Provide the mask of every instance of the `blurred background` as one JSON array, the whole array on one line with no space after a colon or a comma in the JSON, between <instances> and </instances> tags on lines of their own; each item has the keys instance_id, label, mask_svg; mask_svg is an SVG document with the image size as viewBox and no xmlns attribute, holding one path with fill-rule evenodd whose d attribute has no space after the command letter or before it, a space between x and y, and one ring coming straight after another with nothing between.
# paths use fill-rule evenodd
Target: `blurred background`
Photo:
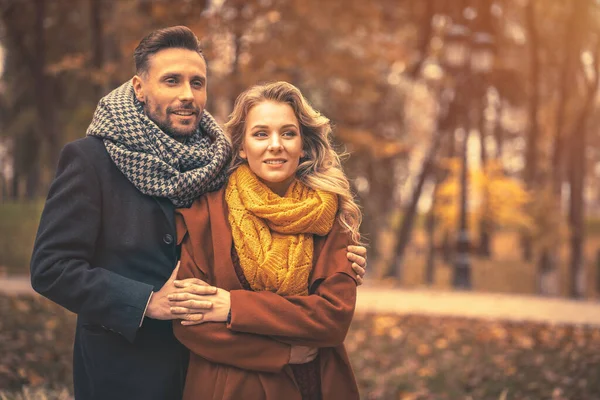
<instances>
[{"instance_id":1,"label":"blurred background","mask_svg":"<svg viewBox=\"0 0 600 400\"><path fill-rule=\"evenodd\" d=\"M284 79L299 87L312 104L333 121L337 149L349 154L343 162L364 212L362 231L369 246L368 284L400 288L420 288L534 295L593 300L600 296L600 106L598 101L600 49L600 3L596 0L212 0L0 0L0 275L16 276L28 273L29 258L43 202L63 144L84 136L98 100L133 75L133 50L141 38L155 28L186 24L201 38L209 68L208 109L221 123L225 122L237 95L251 84ZM351 336L359 344L363 326L386 330L396 324L374 316ZM372 398L397 398L398 388L376 392L360 387ZM562 398L552 385L545 393L522 398ZM598 398L583 389L572 399ZM600 358L595 359L581 368L594 372ZM362 366L361 373L377 375L379 370ZM7 310L37 306L10 303ZM415 355L428 356L419 345L414 345ZM488 391L494 399L505 393L501 389ZM582 336L599 340L591 331ZM559 335L556 344L569 335Z\"/></svg>"},{"instance_id":2,"label":"blurred background","mask_svg":"<svg viewBox=\"0 0 600 400\"><path fill-rule=\"evenodd\" d=\"M26 272L40 211L62 145L84 135L99 98L133 75L132 53L139 40L152 29L179 24L190 26L202 40L209 67L209 111L224 123L239 92L258 82L286 80L298 86L314 105L334 122L338 150L351 154L344 163L364 211L363 233L369 244L369 279L384 279L399 285L552 295L595 299L600 291L600 185L600 132L596 127L600 116L597 99L600 44L600 6L596 0L379 0L375 1L259 0L0 0L2 74L0 84L0 267L4 273Z\"/></svg>"}]
</instances>

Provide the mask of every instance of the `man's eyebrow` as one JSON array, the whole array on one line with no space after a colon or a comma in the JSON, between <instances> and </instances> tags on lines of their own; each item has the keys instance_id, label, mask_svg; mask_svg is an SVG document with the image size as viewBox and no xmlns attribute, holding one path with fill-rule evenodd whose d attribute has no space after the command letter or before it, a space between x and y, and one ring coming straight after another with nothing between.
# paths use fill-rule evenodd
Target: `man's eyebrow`
<instances>
[{"instance_id":1,"label":"man's eyebrow","mask_svg":"<svg viewBox=\"0 0 600 400\"><path fill-rule=\"evenodd\" d=\"M167 72L162 75L163 80L165 78L172 78L170 77L177 78L182 78L183 75L181 73L173 72ZM206 81L206 77L201 75L195 75L190 78L193 80L197 80Z\"/></svg>"}]
</instances>

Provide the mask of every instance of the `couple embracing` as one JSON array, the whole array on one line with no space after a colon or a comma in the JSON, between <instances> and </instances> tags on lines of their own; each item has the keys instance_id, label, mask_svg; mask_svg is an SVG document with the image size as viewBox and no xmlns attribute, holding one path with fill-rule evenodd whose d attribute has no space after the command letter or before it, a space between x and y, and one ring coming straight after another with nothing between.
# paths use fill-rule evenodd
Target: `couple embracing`
<instances>
[{"instance_id":1,"label":"couple embracing","mask_svg":"<svg viewBox=\"0 0 600 400\"><path fill-rule=\"evenodd\" d=\"M359 399L357 386L343 343L354 312L357 285L364 274L366 251L360 244L359 227L361 216L330 140L331 128L329 120L311 107L297 88L283 81L252 87L238 97L224 133L204 108L206 103L207 71L197 37L186 27L172 27L153 32L141 41L135 52L136 76L100 100L86 137L65 146L44 209L31 261L32 285L36 291L78 314L74 351L75 399Z\"/></svg>"}]
</instances>

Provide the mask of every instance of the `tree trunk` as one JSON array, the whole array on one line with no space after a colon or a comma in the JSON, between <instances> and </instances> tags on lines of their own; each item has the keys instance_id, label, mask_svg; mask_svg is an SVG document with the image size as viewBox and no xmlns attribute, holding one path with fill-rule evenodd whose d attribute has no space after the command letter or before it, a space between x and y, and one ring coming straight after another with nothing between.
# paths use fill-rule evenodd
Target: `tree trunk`
<instances>
[{"instance_id":1,"label":"tree trunk","mask_svg":"<svg viewBox=\"0 0 600 400\"><path fill-rule=\"evenodd\" d=\"M583 298L585 295L584 259L583 248L585 229L584 222L584 201L583 197L585 169L585 158L583 154L585 151L585 147L580 147L585 144L586 129L581 129L573 139L571 159L569 170L570 192L569 217L570 231L571 236L570 241L570 272L569 295L573 298Z\"/></svg>"},{"instance_id":2,"label":"tree trunk","mask_svg":"<svg viewBox=\"0 0 600 400\"><path fill-rule=\"evenodd\" d=\"M395 257L395 262L385 275L385 277L394 277L399 279L402 275L403 261L404 254L407 247L411 240L412 230L417 212L417 207L422 191L425 182L432 170L436 154L438 150L441 139L441 131L437 130L434 134L433 140L426 156L423 161L422 167L412 194L411 199L403 214L403 218L397 236L397 242L394 253Z\"/></svg>"},{"instance_id":3,"label":"tree trunk","mask_svg":"<svg viewBox=\"0 0 600 400\"><path fill-rule=\"evenodd\" d=\"M98 74L98 81L95 82L94 86L95 98L98 100L105 94L106 90L102 73L104 65L104 56L105 52L104 41L104 29L102 15L102 0L90 0L90 21L91 35L92 63L94 72Z\"/></svg>"},{"instance_id":4,"label":"tree trunk","mask_svg":"<svg viewBox=\"0 0 600 400\"><path fill-rule=\"evenodd\" d=\"M526 140L524 181L528 190L535 190L537 183L537 161L538 157L537 150L539 131L538 119L539 99L540 66L539 57L539 40L536 22L536 0L530 0L526 7L526 13L527 29L529 37L530 67L530 72L531 90L528 107L529 127ZM522 256L524 261L531 261L533 257L532 243L532 239L529 233L524 232L521 237Z\"/></svg>"},{"instance_id":5,"label":"tree trunk","mask_svg":"<svg viewBox=\"0 0 600 400\"><path fill-rule=\"evenodd\" d=\"M432 197L432 204L426 220L426 229L428 244L427 259L425 273L425 281L427 285L433 285L435 281L435 263L436 253L435 232L436 224L435 209L437 201L437 192L444 177L439 171L436 175Z\"/></svg>"},{"instance_id":6,"label":"tree trunk","mask_svg":"<svg viewBox=\"0 0 600 400\"><path fill-rule=\"evenodd\" d=\"M586 9L583 1L571 2L570 12L566 22L564 39L562 50L564 57L560 74L556 122L552 158L552 178L551 185L555 206L555 212L561 213L561 187L563 182L564 160L564 131L566 116L566 109L572 85L572 80L574 65L578 57L581 46L582 27ZM547 248L543 250L539 268L540 294L558 295L558 274L556 249ZM549 289L555 288L555 292L545 292Z\"/></svg>"},{"instance_id":7,"label":"tree trunk","mask_svg":"<svg viewBox=\"0 0 600 400\"><path fill-rule=\"evenodd\" d=\"M585 294L585 269L584 250L585 228L585 203L584 198L586 167L587 126L594 102L600 80L598 74L598 64L600 52L600 40L594 53L594 67L595 75L593 80L588 83L588 89L584 106L571 134L570 139L569 175L570 191L569 218L571 237L571 254L569 295L574 298L583 298Z\"/></svg>"},{"instance_id":8,"label":"tree trunk","mask_svg":"<svg viewBox=\"0 0 600 400\"><path fill-rule=\"evenodd\" d=\"M558 200L560 199L561 186L563 181L564 159L564 131L566 116L566 108L569 98L572 85L574 65L578 57L581 44L581 37L582 13L585 9L583 5L584 0L580 1L573 1L571 4L570 14L567 20L562 52L564 57L560 75L558 99L559 103L557 107L556 121L552 159L552 183L553 191Z\"/></svg>"},{"instance_id":9,"label":"tree trunk","mask_svg":"<svg viewBox=\"0 0 600 400\"><path fill-rule=\"evenodd\" d=\"M60 144L55 129L55 119L51 85L52 81L51 77L47 75L45 70L47 65L44 23L46 16L46 0L35 0L35 23L34 32L35 54L36 62L33 67L33 77L36 87L37 93L36 97L37 123L37 136L39 141L43 137L48 145L48 155L47 159L50 166L55 167L58 157ZM40 188L36 188L37 193Z\"/></svg>"},{"instance_id":10,"label":"tree trunk","mask_svg":"<svg viewBox=\"0 0 600 400\"><path fill-rule=\"evenodd\" d=\"M488 196L487 189L484 188L482 195L483 210L479 224L479 232L480 236L479 241L479 255L486 258L491 258L491 224L489 219L488 200ZM486 144L486 122L484 113L486 105L485 98L484 96L479 106L478 125L480 148L480 153L481 167L486 176L486 184L487 186L488 172L488 156Z\"/></svg>"},{"instance_id":11,"label":"tree trunk","mask_svg":"<svg viewBox=\"0 0 600 400\"><path fill-rule=\"evenodd\" d=\"M411 68L408 74L414 79L418 76L424 61L426 60L431 39L433 34L432 23L432 19L436 11L435 0L426 0L425 10L420 25L419 43L418 47L420 55L419 54L418 60Z\"/></svg>"},{"instance_id":12,"label":"tree trunk","mask_svg":"<svg viewBox=\"0 0 600 400\"><path fill-rule=\"evenodd\" d=\"M498 104L496 110L496 119L494 122L494 126L493 133L496 146L496 150L495 157L498 161L502 160L504 148L504 130L502 124L502 118L504 107L503 100L499 98Z\"/></svg>"}]
</instances>

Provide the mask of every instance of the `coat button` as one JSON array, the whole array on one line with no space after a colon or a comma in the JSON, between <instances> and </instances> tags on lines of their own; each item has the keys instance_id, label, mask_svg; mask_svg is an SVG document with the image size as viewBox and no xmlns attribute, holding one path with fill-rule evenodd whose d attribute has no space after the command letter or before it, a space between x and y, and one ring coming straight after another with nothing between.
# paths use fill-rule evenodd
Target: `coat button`
<instances>
[{"instance_id":1,"label":"coat button","mask_svg":"<svg viewBox=\"0 0 600 400\"><path fill-rule=\"evenodd\" d=\"M173 242L173 236L170 234L165 234L163 237L163 242L168 245L172 244Z\"/></svg>"}]
</instances>

